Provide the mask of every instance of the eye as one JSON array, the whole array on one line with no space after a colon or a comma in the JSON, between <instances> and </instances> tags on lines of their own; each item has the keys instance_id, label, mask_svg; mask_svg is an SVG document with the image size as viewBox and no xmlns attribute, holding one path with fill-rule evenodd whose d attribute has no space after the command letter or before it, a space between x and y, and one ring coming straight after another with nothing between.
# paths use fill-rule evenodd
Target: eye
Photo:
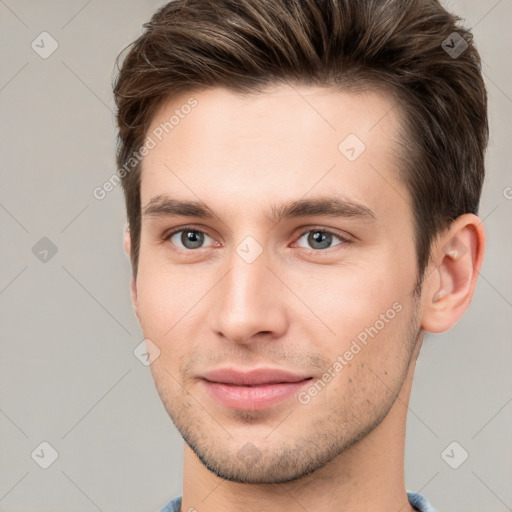
<instances>
[{"instance_id":1,"label":"eye","mask_svg":"<svg viewBox=\"0 0 512 512\"><path fill-rule=\"evenodd\" d=\"M327 249L336 246L349 241L340 236L333 233L327 230L315 229L303 233L297 242L300 247L311 248L317 250L322 250ZM301 240L305 239L305 243L309 244L309 246L301 244ZM333 244L333 239L339 240L338 243Z\"/></svg>"},{"instance_id":2,"label":"eye","mask_svg":"<svg viewBox=\"0 0 512 512\"><path fill-rule=\"evenodd\" d=\"M213 241L213 239L205 233L196 229L184 228L176 230L166 235L165 239L169 241L180 249L191 250L201 248L207 240Z\"/></svg>"},{"instance_id":3,"label":"eye","mask_svg":"<svg viewBox=\"0 0 512 512\"><path fill-rule=\"evenodd\" d=\"M181 250L189 250L200 249L212 244L214 239L202 231L193 228L182 227L170 232L164 236L164 240L169 242ZM299 246L307 249L320 250L328 249L344 243L349 243L349 240L328 230L322 229L312 229L305 231L296 242Z\"/></svg>"}]
</instances>

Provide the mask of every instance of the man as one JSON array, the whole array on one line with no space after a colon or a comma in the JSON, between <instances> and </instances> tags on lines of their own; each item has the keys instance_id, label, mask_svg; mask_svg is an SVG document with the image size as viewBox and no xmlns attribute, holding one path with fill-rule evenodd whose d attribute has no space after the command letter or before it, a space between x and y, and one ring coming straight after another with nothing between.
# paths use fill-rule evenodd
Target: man
<instances>
[{"instance_id":1,"label":"man","mask_svg":"<svg viewBox=\"0 0 512 512\"><path fill-rule=\"evenodd\" d=\"M487 103L478 54L467 31L434 0L180 0L162 6L130 49L115 84L119 133L118 163L126 198L129 222L124 246L132 261L131 297L148 347L153 378L165 408L185 440L183 494L166 505L161 511L391 511L434 510L423 495L406 491L403 466L407 408L415 365L425 332L438 333L448 330L460 319L471 301L484 252L485 234L477 213L484 172L484 153L487 141Z\"/></svg>"}]
</instances>

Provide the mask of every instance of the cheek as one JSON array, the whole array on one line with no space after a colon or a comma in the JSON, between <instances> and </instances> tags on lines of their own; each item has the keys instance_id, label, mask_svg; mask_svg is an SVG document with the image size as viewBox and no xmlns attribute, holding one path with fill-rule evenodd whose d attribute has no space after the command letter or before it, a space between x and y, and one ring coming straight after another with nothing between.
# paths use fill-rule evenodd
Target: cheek
<instances>
[{"instance_id":1,"label":"cheek","mask_svg":"<svg viewBox=\"0 0 512 512\"><path fill-rule=\"evenodd\" d=\"M151 255L149 251L141 249L137 279L137 292L138 310L142 329L146 337L161 340L186 312L185 308L192 303L187 296L193 293L192 287L184 287L184 277L180 275L178 271L169 266L165 268L159 258Z\"/></svg>"},{"instance_id":2,"label":"cheek","mask_svg":"<svg viewBox=\"0 0 512 512\"><path fill-rule=\"evenodd\" d=\"M313 324L302 326L311 329L311 339L316 339L320 344L319 349L330 351L345 351L353 339L369 337L368 331L391 334L395 329L400 327L400 319L404 305L410 301L410 290L413 286L415 274L412 269L399 272L395 266L391 267L388 262L382 261L378 264L360 264L328 269L315 273L314 277L305 275L290 275L288 279L292 282L302 282L296 293L307 304L318 319ZM318 328L327 335L319 339ZM388 336L378 336L383 338Z\"/></svg>"},{"instance_id":3,"label":"cheek","mask_svg":"<svg viewBox=\"0 0 512 512\"><path fill-rule=\"evenodd\" d=\"M157 345L160 351L160 356L151 366L156 370L161 366L178 378L181 367L194 353L198 340L205 339L205 313L208 309L207 303L210 298L208 292L218 279L218 272L212 267L211 271L200 272L194 266L172 264L159 254L152 254L150 250L141 250L139 264L137 289L138 309L141 328L144 336ZM166 375L160 371L162 382L166 382Z\"/></svg>"},{"instance_id":4,"label":"cheek","mask_svg":"<svg viewBox=\"0 0 512 512\"><path fill-rule=\"evenodd\" d=\"M318 405L331 410L335 403L338 410L342 410L356 421L360 422L362 417L371 415L382 408L384 404L391 404L394 396L398 395L404 380L419 329L414 301L395 302L377 314L361 312L356 316L347 319L345 330L340 320L338 338L321 348L330 363L330 367L324 370L333 377L325 388L326 393L319 393Z\"/></svg>"}]
</instances>

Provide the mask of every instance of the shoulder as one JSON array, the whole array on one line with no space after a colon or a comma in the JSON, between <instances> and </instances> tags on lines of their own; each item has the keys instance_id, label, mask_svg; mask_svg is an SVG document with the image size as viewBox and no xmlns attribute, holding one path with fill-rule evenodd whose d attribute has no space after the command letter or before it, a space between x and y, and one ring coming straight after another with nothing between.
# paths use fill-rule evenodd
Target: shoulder
<instances>
[{"instance_id":1,"label":"shoulder","mask_svg":"<svg viewBox=\"0 0 512 512\"><path fill-rule=\"evenodd\" d=\"M422 512L436 512L434 508L432 507L424 496L418 493L410 492L408 490L407 494L409 502L417 511Z\"/></svg>"},{"instance_id":2,"label":"shoulder","mask_svg":"<svg viewBox=\"0 0 512 512\"><path fill-rule=\"evenodd\" d=\"M181 502L181 496L180 496L173 499L168 503L159 511L157 512L177 512L180 510Z\"/></svg>"}]
</instances>

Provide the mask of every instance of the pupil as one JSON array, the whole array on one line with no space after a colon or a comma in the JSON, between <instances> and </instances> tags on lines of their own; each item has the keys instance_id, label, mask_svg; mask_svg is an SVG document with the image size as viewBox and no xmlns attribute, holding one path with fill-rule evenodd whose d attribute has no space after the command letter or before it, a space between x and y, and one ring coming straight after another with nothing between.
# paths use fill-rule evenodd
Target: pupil
<instances>
[{"instance_id":1,"label":"pupil","mask_svg":"<svg viewBox=\"0 0 512 512\"><path fill-rule=\"evenodd\" d=\"M313 232L310 236L310 244L316 248L328 248L330 244L330 235L326 233L318 232ZM317 244L316 246L314 245Z\"/></svg>"},{"instance_id":2,"label":"pupil","mask_svg":"<svg viewBox=\"0 0 512 512\"><path fill-rule=\"evenodd\" d=\"M187 231L182 234L182 242L184 246L191 249L196 248L201 246L203 239L203 235L197 232L193 231Z\"/></svg>"}]
</instances>

